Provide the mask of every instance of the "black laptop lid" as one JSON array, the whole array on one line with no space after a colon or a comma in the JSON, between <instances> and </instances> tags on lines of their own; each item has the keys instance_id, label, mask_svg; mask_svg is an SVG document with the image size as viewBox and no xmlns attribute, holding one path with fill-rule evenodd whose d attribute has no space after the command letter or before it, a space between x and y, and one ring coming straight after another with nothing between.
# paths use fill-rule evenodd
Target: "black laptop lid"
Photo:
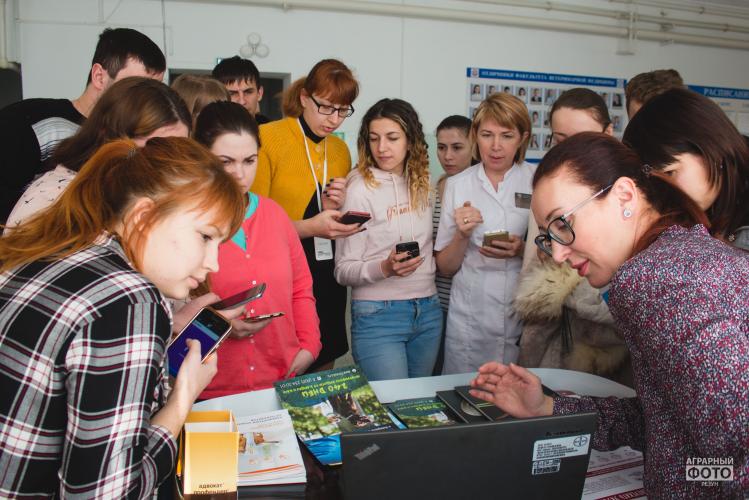
<instances>
[{"instance_id":1,"label":"black laptop lid","mask_svg":"<svg viewBox=\"0 0 749 500\"><path fill-rule=\"evenodd\" d=\"M342 434L341 439L343 462L343 481L345 498L353 500L442 499L579 499L583 488L590 452L590 443L596 424L595 412L571 415L392 431Z\"/></svg>"}]
</instances>

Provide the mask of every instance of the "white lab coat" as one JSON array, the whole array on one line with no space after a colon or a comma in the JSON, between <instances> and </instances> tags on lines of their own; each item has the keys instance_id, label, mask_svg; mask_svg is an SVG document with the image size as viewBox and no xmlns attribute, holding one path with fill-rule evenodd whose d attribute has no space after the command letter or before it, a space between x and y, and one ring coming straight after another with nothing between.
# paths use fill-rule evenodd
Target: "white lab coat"
<instances>
[{"instance_id":1,"label":"white lab coat","mask_svg":"<svg viewBox=\"0 0 749 500\"><path fill-rule=\"evenodd\" d=\"M486 258L479 253L485 232L504 230L523 238L527 230L529 209L516 206L516 193L531 194L535 165L525 162L513 165L495 192L481 162L448 179L442 201L442 210L435 247L436 252L445 249L457 230L453 213L467 201L480 210L484 222L474 229L461 266L453 279L446 330L444 374L474 372L486 361L516 362L518 354L517 343L522 327L510 308L522 262L522 256L506 259Z\"/></svg>"}]
</instances>

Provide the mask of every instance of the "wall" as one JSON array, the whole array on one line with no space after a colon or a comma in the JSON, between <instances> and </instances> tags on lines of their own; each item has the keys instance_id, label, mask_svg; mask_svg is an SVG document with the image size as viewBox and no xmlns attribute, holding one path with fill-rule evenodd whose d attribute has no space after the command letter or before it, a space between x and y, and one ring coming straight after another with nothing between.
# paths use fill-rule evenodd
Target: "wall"
<instances>
[{"instance_id":1,"label":"wall","mask_svg":"<svg viewBox=\"0 0 749 500\"><path fill-rule=\"evenodd\" d=\"M170 1L166 2L167 59L170 67L212 69L216 57L236 54L249 32L258 32L270 49L269 57L255 60L263 72L290 73L294 79L305 74L314 62L325 57L339 57L354 69L361 82L361 94L355 105L357 113L342 126L348 143L352 146L363 111L380 97L401 97L411 102L420 113L426 130L432 130L445 115L466 112L465 69L470 66L628 78L639 72L667 67L677 68L689 83L734 87L749 87L749 51L638 41L635 56L617 55L622 42L615 38L510 27L317 11L289 10L252 6ZM84 85L97 35L104 26L128 26L141 30L163 47L161 2L154 0L65 0L24 0L14 5L17 9L15 59L22 63L24 96L77 97ZM467 8L468 2L435 0L429 4Z\"/></svg>"}]
</instances>

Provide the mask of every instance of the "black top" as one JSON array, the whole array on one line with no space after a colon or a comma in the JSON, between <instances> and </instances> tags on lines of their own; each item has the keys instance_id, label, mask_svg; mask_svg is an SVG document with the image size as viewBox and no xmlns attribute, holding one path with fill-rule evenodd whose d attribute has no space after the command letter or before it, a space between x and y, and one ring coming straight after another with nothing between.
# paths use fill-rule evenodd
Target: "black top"
<instances>
[{"instance_id":1,"label":"black top","mask_svg":"<svg viewBox=\"0 0 749 500\"><path fill-rule=\"evenodd\" d=\"M311 129L302 116L300 114L299 120L304 131L306 137L307 137L315 143L317 144L321 142L324 138L316 135Z\"/></svg>"},{"instance_id":2,"label":"black top","mask_svg":"<svg viewBox=\"0 0 749 500\"><path fill-rule=\"evenodd\" d=\"M75 133L86 118L77 111L70 100L33 98L17 102L0 110L0 150L4 153L0 157L0 223L4 223L28 184L38 175L55 166L48 163L59 142Z\"/></svg>"}]
</instances>

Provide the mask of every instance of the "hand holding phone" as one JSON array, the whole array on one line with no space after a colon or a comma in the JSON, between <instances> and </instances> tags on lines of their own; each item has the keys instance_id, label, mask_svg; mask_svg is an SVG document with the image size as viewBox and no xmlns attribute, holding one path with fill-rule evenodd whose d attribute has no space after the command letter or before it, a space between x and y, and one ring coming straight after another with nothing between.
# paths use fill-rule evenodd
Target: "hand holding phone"
<instances>
[{"instance_id":1,"label":"hand holding phone","mask_svg":"<svg viewBox=\"0 0 749 500\"><path fill-rule=\"evenodd\" d=\"M366 212L348 211L340 217L338 221L342 224L346 224L347 225L356 223L363 224L371 219L371 214Z\"/></svg>"},{"instance_id":2,"label":"hand holding phone","mask_svg":"<svg viewBox=\"0 0 749 500\"><path fill-rule=\"evenodd\" d=\"M240 292L211 305L212 308L216 310L220 310L232 308L240 306L257 299L261 298L266 288L266 283L262 283Z\"/></svg>"},{"instance_id":3,"label":"hand holding phone","mask_svg":"<svg viewBox=\"0 0 749 500\"><path fill-rule=\"evenodd\" d=\"M200 310L189 324L172 340L167 349L167 357L170 376L176 376L189 351L188 338L200 342L201 358L203 362L216 350L231 331L231 324L217 312L207 307Z\"/></svg>"},{"instance_id":4,"label":"hand holding phone","mask_svg":"<svg viewBox=\"0 0 749 500\"><path fill-rule=\"evenodd\" d=\"M418 242L414 241L404 242L396 244L395 249L395 254L402 253L408 253L408 258L402 261L409 260L419 256L420 254L419 246Z\"/></svg>"}]
</instances>

